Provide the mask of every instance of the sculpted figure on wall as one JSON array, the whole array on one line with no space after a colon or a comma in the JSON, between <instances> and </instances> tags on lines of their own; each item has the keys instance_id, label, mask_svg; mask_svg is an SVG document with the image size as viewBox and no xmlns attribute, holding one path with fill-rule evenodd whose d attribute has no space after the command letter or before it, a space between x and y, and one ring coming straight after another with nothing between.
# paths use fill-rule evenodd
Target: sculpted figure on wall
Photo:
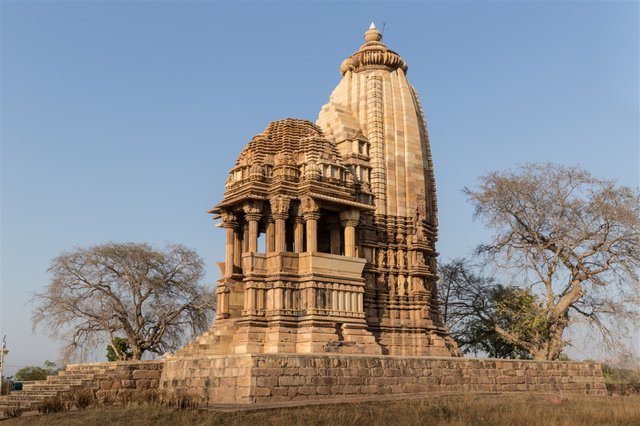
<instances>
[{"instance_id":1,"label":"sculpted figure on wall","mask_svg":"<svg viewBox=\"0 0 640 426\"><path fill-rule=\"evenodd\" d=\"M397 263L399 269L404 269L405 267L405 254L403 250L399 250L398 253L397 257L398 261Z\"/></svg>"},{"instance_id":2,"label":"sculpted figure on wall","mask_svg":"<svg viewBox=\"0 0 640 426\"><path fill-rule=\"evenodd\" d=\"M387 266L386 261L386 250L382 249L378 249L378 266L382 268Z\"/></svg>"},{"instance_id":3,"label":"sculpted figure on wall","mask_svg":"<svg viewBox=\"0 0 640 426\"><path fill-rule=\"evenodd\" d=\"M396 266L395 257L396 252L392 249L389 249L387 254L388 264L389 267L394 267Z\"/></svg>"}]
</instances>

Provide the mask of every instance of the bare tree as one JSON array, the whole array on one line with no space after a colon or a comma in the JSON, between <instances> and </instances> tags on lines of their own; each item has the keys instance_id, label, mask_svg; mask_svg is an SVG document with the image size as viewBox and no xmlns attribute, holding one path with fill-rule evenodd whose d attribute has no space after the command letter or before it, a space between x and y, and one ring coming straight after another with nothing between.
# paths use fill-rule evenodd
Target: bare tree
<instances>
[{"instance_id":1,"label":"bare tree","mask_svg":"<svg viewBox=\"0 0 640 426\"><path fill-rule=\"evenodd\" d=\"M637 316L639 297L638 270L640 266L640 196L637 189L617 185L612 181L598 179L582 169L545 163L524 165L515 171L493 172L480 178L480 187L474 191L465 187L464 191L475 208L475 215L485 220L489 228L496 232L491 243L478 249L497 265L512 271L513 283L528 287L541 298L546 325L545 339L531 342L496 324L495 329L504 339L524 348L536 359L557 359L566 343L562 337L568 325L578 318L585 318L607 337L609 331L606 325L613 320L622 320Z\"/></svg>"},{"instance_id":2,"label":"bare tree","mask_svg":"<svg viewBox=\"0 0 640 426\"><path fill-rule=\"evenodd\" d=\"M127 243L122 244L109 243L85 249L81 248L61 255L53 260L49 270L52 275L52 280L43 293L35 294L32 301L36 304L33 316L34 328L40 325L46 327L51 336L66 341L65 351L68 355L89 353L97 346L107 342L122 360L126 355L119 352L118 338L125 338L131 349L133 359L139 359L147 351L158 354L177 349L189 335L197 334L208 327L215 309L213 289L207 288L199 283L203 275L203 262L196 252L180 245L169 245L166 251L154 250L149 244Z\"/></svg>"}]
</instances>

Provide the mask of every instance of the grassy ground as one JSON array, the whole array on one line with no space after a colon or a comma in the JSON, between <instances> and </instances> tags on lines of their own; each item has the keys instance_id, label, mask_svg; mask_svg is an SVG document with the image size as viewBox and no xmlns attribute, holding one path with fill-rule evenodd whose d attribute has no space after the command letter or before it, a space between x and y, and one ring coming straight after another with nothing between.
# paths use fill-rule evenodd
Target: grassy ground
<instances>
[{"instance_id":1,"label":"grassy ground","mask_svg":"<svg viewBox=\"0 0 640 426\"><path fill-rule=\"evenodd\" d=\"M370 426L377 425L536 425L640 425L640 396L617 397L613 396L542 395L538 394L500 394L496 395L457 395L437 396L418 399L300 406L296 407L227 412L195 410L177 410L149 406L101 407L55 414L23 417L2 422L3 426L26 425L42 426L69 425L176 425L362 425Z\"/></svg>"}]
</instances>

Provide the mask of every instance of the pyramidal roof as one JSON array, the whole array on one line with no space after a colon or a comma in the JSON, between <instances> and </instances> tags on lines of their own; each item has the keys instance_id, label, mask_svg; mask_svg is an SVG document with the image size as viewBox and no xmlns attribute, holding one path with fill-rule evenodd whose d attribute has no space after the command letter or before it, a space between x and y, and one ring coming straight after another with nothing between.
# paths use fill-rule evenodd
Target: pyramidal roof
<instances>
[{"instance_id":1,"label":"pyramidal roof","mask_svg":"<svg viewBox=\"0 0 640 426\"><path fill-rule=\"evenodd\" d=\"M334 143L325 138L322 131L316 124L304 119L287 118L269 123L265 130L252 138L242 151L235 165L248 164L275 164L278 155L284 156L291 159L294 164L301 164L311 159L325 158L338 164L342 163L341 157Z\"/></svg>"}]
</instances>

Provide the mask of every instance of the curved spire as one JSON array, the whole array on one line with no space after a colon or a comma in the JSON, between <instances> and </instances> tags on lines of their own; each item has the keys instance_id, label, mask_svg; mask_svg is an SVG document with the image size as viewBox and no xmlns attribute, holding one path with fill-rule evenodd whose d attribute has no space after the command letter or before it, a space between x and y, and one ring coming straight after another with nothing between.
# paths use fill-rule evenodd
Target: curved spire
<instances>
[{"instance_id":1,"label":"curved spire","mask_svg":"<svg viewBox=\"0 0 640 426\"><path fill-rule=\"evenodd\" d=\"M348 71L357 72L367 69L386 69L390 71L401 69L406 73L408 67L405 61L395 52L391 50L382 42L382 35L373 22L372 22L369 28L364 35L365 42L356 53L353 54L343 62L340 68L341 75L345 75Z\"/></svg>"}]
</instances>

